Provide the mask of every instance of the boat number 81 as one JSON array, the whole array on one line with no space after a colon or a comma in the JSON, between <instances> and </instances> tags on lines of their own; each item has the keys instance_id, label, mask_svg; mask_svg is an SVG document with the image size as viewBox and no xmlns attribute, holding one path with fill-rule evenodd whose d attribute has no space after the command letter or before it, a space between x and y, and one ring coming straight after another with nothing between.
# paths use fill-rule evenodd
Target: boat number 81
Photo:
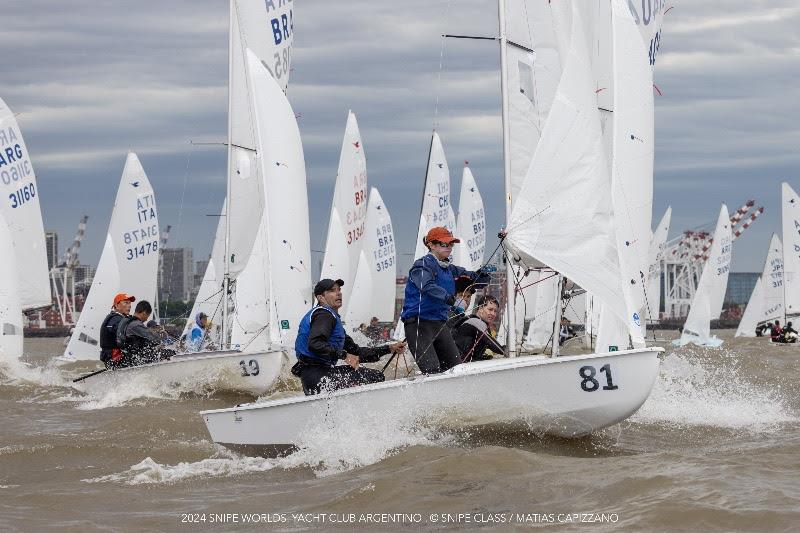
<instances>
[{"instance_id":1,"label":"boat number 81","mask_svg":"<svg viewBox=\"0 0 800 533\"><path fill-rule=\"evenodd\" d=\"M600 384L596 377L597 372L594 366L584 366L579 369L579 374L582 379L581 386L582 391L591 392L598 390L600 388ZM617 390L618 386L613 384L613 381L610 364L606 364L600 368L600 372L605 374L606 385L601 388L604 390Z\"/></svg>"},{"instance_id":2,"label":"boat number 81","mask_svg":"<svg viewBox=\"0 0 800 533\"><path fill-rule=\"evenodd\" d=\"M260 370L257 360L252 359L248 361L242 360L239 363L241 368L243 377L253 376L257 376L259 374Z\"/></svg>"}]
</instances>

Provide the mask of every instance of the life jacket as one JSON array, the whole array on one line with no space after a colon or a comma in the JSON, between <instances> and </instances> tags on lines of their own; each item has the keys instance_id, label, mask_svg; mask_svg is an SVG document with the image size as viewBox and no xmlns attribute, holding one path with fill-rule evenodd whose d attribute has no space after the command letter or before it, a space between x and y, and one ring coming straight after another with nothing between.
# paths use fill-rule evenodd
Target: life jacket
<instances>
[{"instance_id":1,"label":"life jacket","mask_svg":"<svg viewBox=\"0 0 800 533\"><path fill-rule=\"evenodd\" d=\"M106 317L101 325L100 332L100 336L101 360L105 362L108 360L117 361L123 356L117 341L117 333L120 322L127 317L115 311L111 311Z\"/></svg>"},{"instance_id":2,"label":"life jacket","mask_svg":"<svg viewBox=\"0 0 800 533\"><path fill-rule=\"evenodd\" d=\"M299 359L303 358L308 359L310 363L315 364L323 363L334 367L339 358L333 359L313 353L308 347L311 325L311 319L313 314L318 310L324 310L334 316L336 322L332 332L328 340L329 344L340 352L344 347L346 333L340 317L334 310L324 306L315 306L303 316L298 327L298 332L295 343L295 352Z\"/></svg>"},{"instance_id":3,"label":"life jacket","mask_svg":"<svg viewBox=\"0 0 800 533\"><path fill-rule=\"evenodd\" d=\"M422 294L419 287L413 283L410 276L405 288L405 297L403 309L401 313L402 320L417 317L422 320L445 321L449 319L449 305L444 302L440 302ZM417 268L421 268L432 275L435 283L450 295L455 295L455 278L458 274L453 271L459 268L452 265L443 268L431 254L427 255L416 261L412 267L412 271Z\"/></svg>"}]
</instances>

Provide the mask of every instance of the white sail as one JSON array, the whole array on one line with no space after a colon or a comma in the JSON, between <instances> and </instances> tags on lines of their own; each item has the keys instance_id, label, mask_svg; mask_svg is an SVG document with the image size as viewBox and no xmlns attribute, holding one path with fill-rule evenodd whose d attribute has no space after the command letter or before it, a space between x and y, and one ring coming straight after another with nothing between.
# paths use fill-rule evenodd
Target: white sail
<instances>
[{"instance_id":1,"label":"white sail","mask_svg":"<svg viewBox=\"0 0 800 533\"><path fill-rule=\"evenodd\" d=\"M459 210L457 218L455 235L462 241L454 249L454 263L469 270L474 271L483 266L486 238L486 228L484 206L482 198L470 169L465 166L463 173L459 202Z\"/></svg>"},{"instance_id":2,"label":"white sail","mask_svg":"<svg viewBox=\"0 0 800 533\"><path fill-rule=\"evenodd\" d=\"M795 191L788 183L784 182L782 186L782 230L784 255L783 259L785 291L785 313L787 318L793 317L800 314L800 198Z\"/></svg>"},{"instance_id":3,"label":"white sail","mask_svg":"<svg viewBox=\"0 0 800 533\"><path fill-rule=\"evenodd\" d=\"M505 4L508 42L506 46L509 119L510 171L511 197L513 203L523 184L550 111L561 75L562 58L568 45L564 40L564 31L559 31L559 22L564 16L564 6L547 2L531 2L523 0L508 0Z\"/></svg>"},{"instance_id":4,"label":"white sail","mask_svg":"<svg viewBox=\"0 0 800 533\"><path fill-rule=\"evenodd\" d=\"M432 137L423 195L420 219L420 224L418 229L414 259L418 259L428 253L427 248L422 244L422 239L431 228L442 226L452 231L455 223L452 217L452 209L450 205L450 178L449 169L441 142L438 133L434 131Z\"/></svg>"},{"instance_id":5,"label":"white sail","mask_svg":"<svg viewBox=\"0 0 800 533\"><path fill-rule=\"evenodd\" d=\"M2 191L2 213L12 237L16 263L20 272L25 274L18 279L18 297L23 310L51 305L51 296L44 233L39 198L39 190L29 154L14 114L2 99L0 99L0 191Z\"/></svg>"},{"instance_id":6,"label":"white sail","mask_svg":"<svg viewBox=\"0 0 800 533\"><path fill-rule=\"evenodd\" d=\"M777 234L773 234L770 242L769 249L761 278L763 287L763 307L764 313L759 321L773 321L777 319L783 319L784 313L783 258L783 249L781 241Z\"/></svg>"},{"instance_id":7,"label":"white sail","mask_svg":"<svg viewBox=\"0 0 800 533\"><path fill-rule=\"evenodd\" d=\"M762 277L759 277L756 282L747 305L735 334L735 337L755 337L755 330L764 315L764 298Z\"/></svg>"},{"instance_id":8,"label":"white sail","mask_svg":"<svg viewBox=\"0 0 800 533\"><path fill-rule=\"evenodd\" d=\"M663 1L650 1L650 0L639 2L627 0L626 4L636 24L648 55L648 59L651 66L655 65L657 54L660 46L661 32L665 11L667 8L667 3Z\"/></svg>"},{"instance_id":9,"label":"white sail","mask_svg":"<svg viewBox=\"0 0 800 533\"><path fill-rule=\"evenodd\" d=\"M518 195L510 217L506 242L524 262L538 260L562 274L613 307L621 320L626 320L625 303L622 293L618 254L614 242L611 202L611 185L605 153L602 143L599 118L585 39L582 32L579 11L574 10L570 48L552 107L525 181Z\"/></svg>"},{"instance_id":10,"label":"white sail","mask_svg":"<svg viewBox=\"0 0 800 533\"><path fill-rule=\"evenodd\" d=\"M4 214L0 211L0 257L4 258L0 262L0 362L17 360L22 354L23 346L22 311L18 293L20 272L17 271L16 255L14 251L13 237L6 222Z\"/></svg>"},{"instance_id":11,"label":"white sail","mask_svg":"<svg viewBox=\"0 0 800 533\"><path fill-rule=\"evenodd\" d=\"M682 337L675 344L683 345L690 343L701 345L718 346L722 342L715 337L711 337L710 326L711 320L718 318L721 313L730 268L731 256L732 231L727 207L724 203L721 208L713 237L713 242L690 308L689 314L683 328Z\"/></svg>"},{"instance_id":12,"label":"white sail","mask_svg":"<svg viewBox=\"0 0 800 533\"><path fill-rule=\"evenodd\" d=\"M364 245L364 253L369 264L372 282L371 299L371 316L377 316L381 322L392 322L395 312L397 264L395 241L391 217L377 189L373 187L370 191Z\"/></svg>"},{"instance_id":13,"label":"white sail","mask_svg":"<svg viewBox=\"0 0 800 533\"><path fill-rule=\"evenodd\" d=\"M159 255L158 250L160 234L156 204L153 189L136 155L129 152L125 165L113 209L105 243L95 276L84 306L64 354L66 360L98 360L100 352L99 341L101 323L112 307L114 295L121 292L135 296L137 301L146 300L152 303L156 296L156 285Z\"/></svg>"},{"instance_id":14,"label":"white sail","mask_svg":"<svg viewBox=\"0 0 800 533\"><path fill-rule=\"evenodd\" d=\"M360 254L363 247L367 212L367 201L368 181L366 167L366 159L355 114L351 110L348 114L336 179L325 251L321 274L321 278L340 279L344 280L342 315L346 315Z\"/></svg>"},{"instance_id":15,"label":"white sail","mask_svg":"<svg viewBox=\"0 0 800 533\"><path fill-rule=\"evenodd\" d=\"M279 85L252 52L248 51L248 70L254 114L260 173L264 181L268 235L269 271L271 289L270 312L266 323L270 325L270 340L288 349L293 347L300 319L312 304L312 293L310 268L310 243L306 176L301 137L294 112Z\"/></svg>"},{"instance_id":16,"label":"white sail","mask_svg":"<svg viewBox=\"0 0 800 533\"><path fill-rule=\"evenodd\" d=\"M646 315L647 320L654 321L659 320L661 297L661 270L664 257L671 219L671 207L668 207L651 238L650 243L649 261L647 289L646 296L646 304L648 308Z\"/></svg>"},{"instance_id":17,"label":"white sail","mask_svg":"<svg viewBox=\"0 0 800 533\"><path fill-rule=\"evenodd\" d=\"M268 70L284 92L287 90L291 68L291 51L294 39L293 22L293 12L294 2L290 0L268 0L264 1L250 0L234 0L239 30L244 47L250 49L261 61L264 67Z\"/></svg>"},{"instance_id":18,"label":"white sail","mask_svg":"<svg viewBox=\"0 0 800 533\"><path fill-rule=\"evenodd\" d=\"M351 295L351 301L344 315L344 322L348 333L356 329L362 324L369 324L372 316L371 311L371 305L373 286L372 274L370 264L364 251L363 250L360 254L357 266L357 273L354 280Z\"/></svg>"}]
</instances>

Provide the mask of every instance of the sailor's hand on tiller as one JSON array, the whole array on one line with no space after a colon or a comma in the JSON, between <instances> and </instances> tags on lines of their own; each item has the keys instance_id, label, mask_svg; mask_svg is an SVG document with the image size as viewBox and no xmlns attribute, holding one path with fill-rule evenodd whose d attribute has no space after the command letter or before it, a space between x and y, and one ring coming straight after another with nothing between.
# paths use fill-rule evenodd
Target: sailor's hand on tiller
<instances>
[{"instance_id":1,"label":"sailor's hand on tiller","mask_svg":"<svg viewBox=\"0 0 800 533\"><path fill-rule=\"evenodd\" d=\"M352 354L348 353L345 358L344 361L354 369L358 369L359 365L359 356Z\"/></svg>"},{"instance_id":2,"label":"sailor's hand on tiller","mask_svg":"<svg viewBox=\"0 0 800 533\"><path fill-rule=\"evenodd\" d=\"M396 354L400 354L404 352L406 348L407 344L405 341L402 341L389 345L389 349L391 353Z\"/></svg>"}]
</instances>

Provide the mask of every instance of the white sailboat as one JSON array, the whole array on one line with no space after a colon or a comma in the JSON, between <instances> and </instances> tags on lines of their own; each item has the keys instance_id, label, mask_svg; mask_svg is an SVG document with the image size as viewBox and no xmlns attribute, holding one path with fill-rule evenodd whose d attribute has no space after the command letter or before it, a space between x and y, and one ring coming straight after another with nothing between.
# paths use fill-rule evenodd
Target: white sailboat
<instances>
[{"instance_id":1,"label":"white sailboat","mask_svg":"<svg viewBox=\"0 0 800 533\"><path fill-rule=\"evenodd\" d=\"M782 186L781 202L782 206L783 265L784 271L784 311L786 320L800 315L800 198L797 193L788 183L784 182Z\"/></svg>"},{"instance_id":2,"label":"white sailboat","mask_svg":"<svg viewBox=\"0 0 800 533\"><path fill-rule=\"evenodd\" d=\"M366 168L366 158L355 114L349 110L344 135L333 197L324 257L321 272L321 278L341 279L345 282L342 291L344 303L340 312L342 316L346 316L365 238L365 225L367 214L367 204L368 180ZM359 325L348 322L348 326L353 327Z\"/></svg>"},{"instance_id":3,"label":"white sailboat","mask_svg":"<svg viewBox=\"0 0 800 533\"><path fill-rule=\"evenodd\" d=\"M710 325L711 320L718 318L721 313L730 268L732 245L732 231L727 206L723 204L720 211L713 237L713 242L690 308L689 314L683 328L681 337L672 343L677 346L682 346L691 343L701 346L716 347L722 345L722 340L715 336L711 336Z\"/></svg>"},{"instance_id":4,"label":"white sailboat","mask_svg":"<svg viewBox=\"0 0 800 533\"><path fill-rule=\"evenodd\" d=\"M781 241L777 234L773 234L770 241L768 252L761 278L763 285L763 315L760 319L760 322L774 321L778 319L783 319L785 315L784 294L783 280L784 276L783 255L784 253Z\"/></svg>"},{"instance_id":5,"label":"white sailboat","mask_svg":"<svg viewBox=\"0 0 800 533\"><path fill-rule=\"evenodd\" d=\"M106 372L84 380L85 385L114 386L118 380L146 379L150 382L170 384L183 382L204 384L217 388L247 391L257 395L266 392L278 377L284 359L292 353L299 319L310 305L311 286L307 196L304 156L295 115L281 87L259 57L247 47L246 36L239 32L238 1L231 2L228 200L226 204L226 248L222 289L225 295L233 287L236 306L249 304L244 311L230 316L227 304L223 304L223 341L229 333L236 350L181 354L167 361ZM251 224L255 216L259 224Z\"/></svg>"},{"instance_id":6,"label":"white sailboat","mask_svg":"<svg viewBox=\"0 0 800 533\"><path fill-rule=\"evenodd\" d=\"M757 326L763 317L764 307L764 294L762 277L758 277L745 310L735 333L735 337L756 337L755 331Z\"/></svg>"},{"instance_id":7,"label":"white sailboat","mask_svg":"<svg viewBox=\"0 0 800 533\"><path fill-rule=\"evenodd\" d=\"M394 317L396 293L396 252L391 217L377 189L373 187L370 192L363 242L363 249L360 254L358 266L351 294L351 301L345 316L345 321L351 329L363 323L369 323L372 317L376 317L382 322L391 322Z\"/></svg>"},{"instance_id":8,"label":"white sailboat","mask_svg":"<svg viewBox=\"0 0 800 533\"><path fill-rule=\"evenodd\" d=\"M0 211L0 256L4 257L0 262L0 363L14 361L22 355L23 345L22 313L18 289L18 274L16 256L14 249L13 238L3 213Z\"/></svg>"},{"instance_id":9,"label":"white sailboat","mask_svg":"<svg viewBox=\"0 0 800 533\"><path fill-rule=\"evenodd\" d=\"M283 447L299 445L308 433L335 423L329 413L369 404L371 418L390 411L392 423L412 422L424 418L434 423L445 420L450 424L524 423L529 429L565 436L583 435L631 416L646 399L658 374L658 349L643 348L621 352L552 358L530 356L462 364L440 374L385 382L319 395L287 398L200 413L214 441L228 445ZM590 77L588 55L577 3L570 6L572 23L559 29L570 36L569 49L550 115L546 122L527 177L521 185L509 220L507 242L520 259L545 260L587 288L595 288L607 298L622 300L616 250L613 245L610 203L610 181L601 145L599 118ZM502 52L503 116L507 119L508 95L519 90L519 86L508 86L505 48L517 45L509 42L504 23L509 14L500 0L500 31ZM506 142L506 195L512 201L508 170L509 156ZM556 227L569 227L570 239L565 242ZM566 10L560 2L542 9ZM585 199L579 209L574 205L575 198ZM407 410L397 406L412 406Z\"/></svg>"},{"instance_id":10,"label":"white sailboat","mask_svg":"<svg viewBox=\"0 0 800 533\"><path fill-rule=\"evenodd\" d=\"M129 152L121 177L100 261L82 311L60 362L70 362L80 360L100 360L100 326L111 309L114 297L118 292L135 296L137 300L155 301L159 254L158 250L160 234L156 203L153 189L137 156Z\"/></svg>"}]
</instances>

